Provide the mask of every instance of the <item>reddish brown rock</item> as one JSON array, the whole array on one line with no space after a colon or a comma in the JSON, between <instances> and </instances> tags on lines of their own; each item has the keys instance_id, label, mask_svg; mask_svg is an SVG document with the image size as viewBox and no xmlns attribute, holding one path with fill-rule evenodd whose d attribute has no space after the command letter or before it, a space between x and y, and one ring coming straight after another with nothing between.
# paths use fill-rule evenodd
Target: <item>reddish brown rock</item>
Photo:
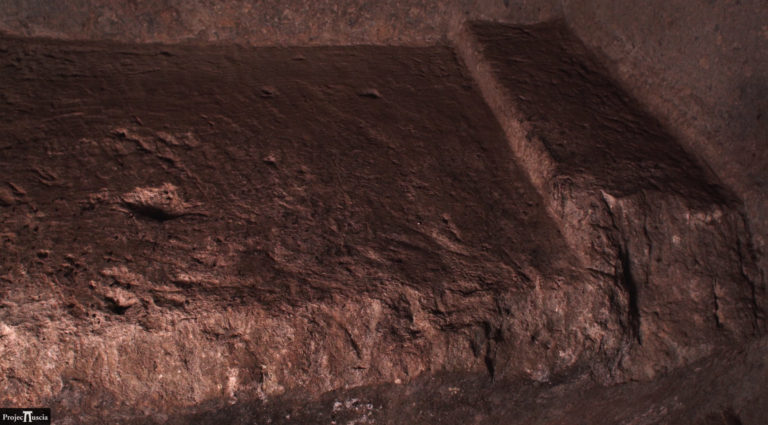
<instances>
[{"instance_id":1,"label":"reddish brown rock","mask_svg":"<svg viewBox=\"0 0 768 425\"><path fill-rule=\"evenodd\" d=\"M589 53L559 22L526 27L480 23L469 23L458 45L506 132L517 158L543 196L546 208L562 228L566 240L593 273L615 277L624 289L623 296L636 352L625 366L632 377L651 377L658 371L681 365L708 354L719 341L743 341L763 331L765 324L765 291L757 271L749 233L737 200L703 167L694 162L656 120L647 115L636 102L623 93Z\"/></svg>"},{"instance_id":2,"label":"reddish brown rock","mask_svg":"<svg viewBox=\"0 0 768 425\"><path fill-rule=\"evenodd\" d=\"M0 209L3 256L0 265L0 404L52 406L60 423L538 423L602 423L661 422L759 423L759 413L749 400L764 401L764 294L751 275L754 262L738 201L611 81L583 48L557 25L521 28L476 23L458 48L470 72L449 46L281 48L169 46L1 38L0 163L13 200Z\"/></svg>"},{"instance_id":3,"label":"reddish brown rock","mask_svg":"<svg viewBox=\"0 0 768 425\"><path fill-rule=\"evenodd\" d=\"M316 395L341 388L402 382L439 372L457 372L545 382L572 370L591 371L602 381L619 373L613 362L630 340L615 280L584 272L511 154L503 132L448 47L272 49L163 47L4 39L5 92L17 93L21 103L3 105L3 135L11 142L1 166L26 187L28 203L5 208L2 232L15 234L3 262L3 321L14 343L5 345L2 365L4 404L54 404L60 415L89 421L97 404L111 411L175 412L208 402L270 399L281 394ZM263 96L266 85L275 96Z\"/></svg>"}]
</instances>

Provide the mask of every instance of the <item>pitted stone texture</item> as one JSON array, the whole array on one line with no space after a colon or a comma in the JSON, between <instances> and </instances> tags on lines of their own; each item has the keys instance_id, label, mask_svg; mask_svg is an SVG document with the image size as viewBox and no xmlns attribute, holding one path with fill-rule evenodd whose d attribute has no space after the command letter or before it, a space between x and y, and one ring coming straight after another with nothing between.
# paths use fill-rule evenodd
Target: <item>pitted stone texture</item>
<instances>
[{"instance_id":1,"label":"pitted stone texture","mask_svg":"<svg viewBox=\"0 0 768 425\"><path fill-rule=\"evenodd\" d=\"M626 363L627 372L636 377L649 377L707 355L715 345L724 341L744 341L764 331L766 296L756 266L750 233L734 196L720 186L715 177L686 154L671 135L616 84L580 42L574 38L560 22L519 27L488 23L469 23L458 46L506 132L515 153L575 252L580 253L586 267L598 274L613 276L623 285L638 355Z\"/></svg>"},{"instance_id":2,"label":"pitted stone texture","mask_svg":"<svg viewBox=\"0 0 768 425\"><path fill-rule=\"evenodd\" d=\"M16 35L49 37L67 39L114 40L130 42L193 42L197 43L226 42L264 46L277 45L301 46L365 44L388 45L428 45L444 39L466 19L493 19L503 16L514 16L516 22L535 22L553 18L561 12L560 2L553 0L427 0L386 0L373 2L364 0L318 0L310 2L299 0L143 0L128 2L113 0L78 0L55 3L0 0L0 31Z\"/></svg>"},{"instance_id":3,"label":"pitted stone texture","mask_svg":"<svg viewBox=\"0 0 768 425\"><path fill-rule=\"evenodd\" d=\"M1 207L3 252L0 319L11 343L0 345L1 402L10 405L54 405L63 416L90 419L97 408L169 413L210 402L268 399L281 394L317 395L335 389L410 380L442 371L457 371L505 379L524 378L544 382L573 371L588 371L604 383L620 375L615 360L631 342L623 291L612 278L585 273L542 204L540 196L516 164L499 125L450 48L268 48L153 46L9 40L0 41L3 70L0 118L2 185L14 200Z\"/></svg>"}]
</instances>

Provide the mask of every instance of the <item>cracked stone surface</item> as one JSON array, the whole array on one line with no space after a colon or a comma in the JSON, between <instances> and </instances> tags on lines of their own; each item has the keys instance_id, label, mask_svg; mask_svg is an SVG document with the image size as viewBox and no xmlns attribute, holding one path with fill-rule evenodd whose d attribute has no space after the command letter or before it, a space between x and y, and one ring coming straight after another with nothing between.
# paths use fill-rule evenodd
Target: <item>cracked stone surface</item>
<instances>
[{"instance_id":1,"label":"cracked stone surface","mask_svg":"<svg viewBox=\"0 0 768 425\"><path fill-rule=\"evenodd\" d=\"M492 24L467 25L458 46L266 48L148 45L0 38L0 239L3 255L0 264L0 404L52 406L59 423L370 423L415 423L620 423L760 423L758 404L765 399L764 289L757 283L751 241L736 199L618 87L584 49L557 25L515 28Z\"/></svg>"},{"instance_id":2,"label":"cracked stone surface","mask_svg":"<svg viewBox=\"0 0 768 425\"><path fill-rule=\"evenodd\" d=\"M513 151L544 198L545 206L563 230L565 238L591 272L618 277L626 289L631 326L640 352L664 353L668 361L654 361L656 366L679 365L708 353L710 343L721 336L742 340L760 331L765 322L765 292L751 246L751 236L737 200L705 169L690 159L663 127L617 86L584 47L559 24L543 24L525 27L469 22L459 45L509 138ZM655 373L644 365L632 373L650 377Z\"/></svg>"}]
</instances>

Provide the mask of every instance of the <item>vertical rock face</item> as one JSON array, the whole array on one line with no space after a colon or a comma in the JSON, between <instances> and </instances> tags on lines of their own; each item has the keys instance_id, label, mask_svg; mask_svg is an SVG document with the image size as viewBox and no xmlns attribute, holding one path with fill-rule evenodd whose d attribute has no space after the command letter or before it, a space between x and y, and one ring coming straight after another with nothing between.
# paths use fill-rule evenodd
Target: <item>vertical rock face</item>
<instances>
[{"instance_id":1,"label":"vertical rock face","mask_svg":"<svg viewBox=\"0 0 768 425\"><path fill-rule=\"evenodd\" d=\"M768 9L762 0L718 2L652 1L646 2L587 0L571 0L563 2L563 14L570 28L590 48L600 52L609 62L614 75L645 105L674 131L684 146L704 160L741 199L750 224L753 242L759 255L764 280L768 272L768 193L766 167L768 163L768 122L766 118L768 107L768 34L764 25L768 20Z\"/></svg>"},{"instance_id":2,"label":"vertical rock face","mask_svg":"<svg viewBox=\"0 0 768 425\"><path fill-rule=\"evenodd\" d=\"M310 2L299 0L140 0L130 3L114 0L78 0L54 4L43 2L22 2L5 0L0 3L0 31L16 35L70 39L118 40L128 42L227 42L266 46L279 45L308 46L364 44L430 45L445 38L464 19L490 19L503 16L514 16L517 22L536 22L554 17L562 10L560 0L388 0L376 2L361 0L317 0Z\"/></svg>"},{"instance_id":3,"label":"vertical rock face","mask_svg":"<svg viewBox=\"0 0 768 425\"><path fill-rule=\"evenodd\" d=\"M742 385L748 397L764 398L764 391L750 387L765 376L764 341L747 342L763 331L765 296L754 282L750 242L734 198L606 76L585 50L556 24L521 28L479 23L468 26L457 46L280 48L198 47L0 38L0 241L4 253L0 262L0 404L52 406L61 423L192 423L289 422L402 423L453 423L565 423L575 408L544 412L556 400L599 407L609 398L633 414L613 409L594 423L622 423L642 415L650 423L683 417L695 403L714 403L693 416L702 423L755 423L756 414L730 393L703 395L678 389L687 385ZM632 406L632 391L644 394L644 402ZM686 404L665 401L678 392ZM625 383L615 391L599 385ZM516 415L508 407L537 414ZM699 373L707 367L724 373Z\"/></svg>"},{"instance_id":4,"label":"vertical rock face","mask_svg":"<svg viewBox=\"0 0 768 425\"><path fill-rule=\"evenodd\" d=\"M516 155L543 196L549 212L562 227L565 238L592 272L617 278L625 290L629 319L636 342L637 357L626 364L631 376L652 376L657 370L680 365L707 353L718 339L741 341L758 332L764 324L764 291L758 282L747 229L734 198L718 185L714 177L690 159L662 127L616 86L578 41L558 23L519 28L496 24L468 23L459 46L506 131Z\"/></svg>"}]
</instances>

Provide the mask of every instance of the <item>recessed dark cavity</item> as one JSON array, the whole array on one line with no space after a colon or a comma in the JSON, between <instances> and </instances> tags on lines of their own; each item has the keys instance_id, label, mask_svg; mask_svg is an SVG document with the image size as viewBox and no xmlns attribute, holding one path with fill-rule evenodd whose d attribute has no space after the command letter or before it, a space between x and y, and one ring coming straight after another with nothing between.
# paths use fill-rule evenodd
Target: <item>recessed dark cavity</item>
<instances>
[{"instance_id":1,"label":"recessed dark cavity","mask_svg":"<svg viewBox=\"0 0 768 425\"><path fill-rule=\"evenodd\" d=\"M162 209L162 208L147 205L133 204L126 204L128 207L130 209L140 216L151 219L156 220L161 222L179 217L179 215L171 213Z\"/></svg>"},{"instance_id":2,"label":"recessed dark cavity","mask_svg":"<svg viewBox=\"0 0 768 425\"><path fill-rule=\"evenodd\" d=\"M171 0L162 7L97 0L92 11L61 4L0 5L0 267L0 407L50 407L55 424L201 424L763 424L768 403L764 217L759 146L761 97L751 95L766 67L742 51L766 51L761 15L746 5L700 5L696 17L635 4L609 9L587 2L429 2L334 3L218 2L216 12ZM699 16L709 16L721 36L700 32ZM729 30L722 15L743 26Z\"/></svg>"}]
</instances>

